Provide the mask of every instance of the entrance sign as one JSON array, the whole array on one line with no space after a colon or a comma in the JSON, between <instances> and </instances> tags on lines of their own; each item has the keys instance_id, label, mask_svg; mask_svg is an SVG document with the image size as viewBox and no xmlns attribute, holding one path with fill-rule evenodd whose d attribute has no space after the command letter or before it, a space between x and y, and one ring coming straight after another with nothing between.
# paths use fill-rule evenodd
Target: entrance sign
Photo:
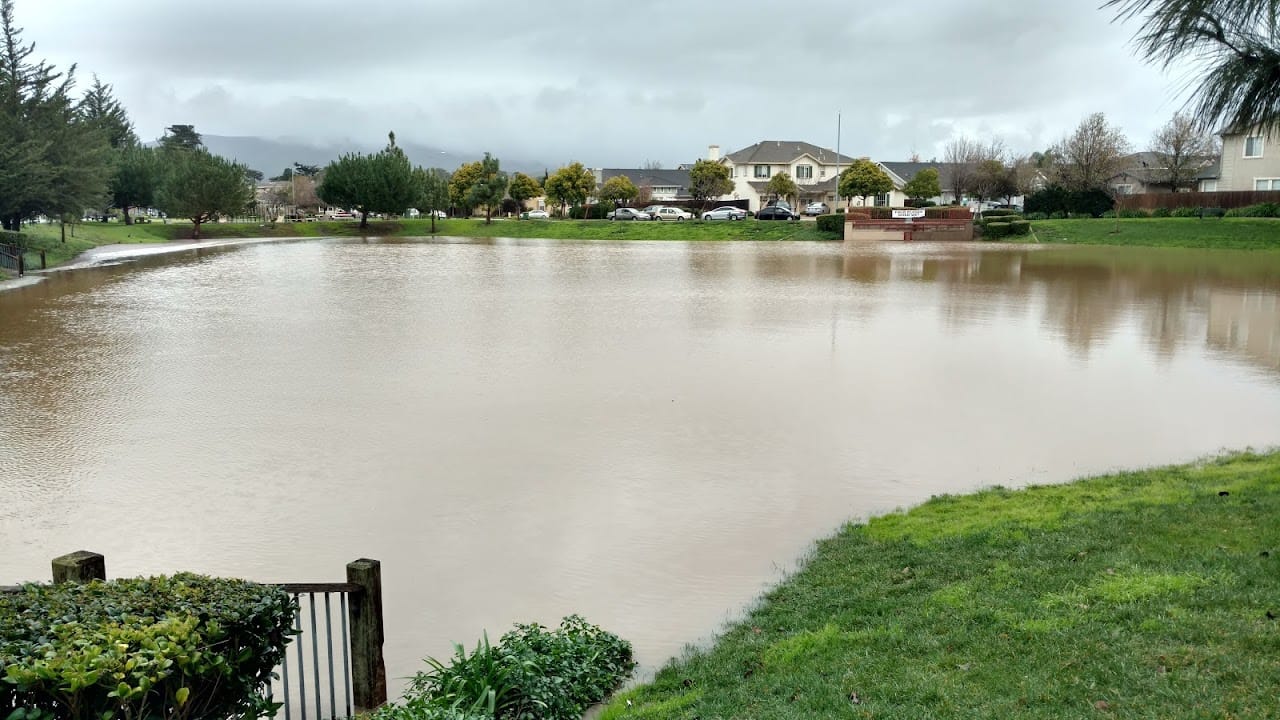
<instances>
[{"instance_id":1,"label":"entrance sign","mask_svg":"<svg viewBox=\"0 0 1280 720\"><path fill-rule=\"evenodd\" d=\"M904 219L923 218L926 214L924 208L917 208L915 209L896 209L892 210L892 218L897 219Z\"/></svg>"}]
</instances>

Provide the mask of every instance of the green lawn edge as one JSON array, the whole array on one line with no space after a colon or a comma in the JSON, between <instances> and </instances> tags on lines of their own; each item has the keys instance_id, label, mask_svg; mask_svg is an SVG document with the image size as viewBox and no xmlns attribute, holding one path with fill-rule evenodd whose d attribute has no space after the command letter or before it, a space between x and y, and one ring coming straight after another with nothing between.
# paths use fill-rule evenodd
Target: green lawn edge
<instances>
[{"instance_id":1,"label":"green lawn edge","mask_svg":"<svg viewBox=\"0 0 1280 720\"><path fill-rule=\"evenodd\" d=\"M1107 475L1063 484L935 498L914 509L847 526L817 547L796 573L773 589L709 648L690 650L658 672L655 679L614 698L603 710L602 720L653 718L1063 718L1090 717L1175 718L1263 718L1280 714L1280 495L1280 453L1237 453L1186 465Z\"/></svg>"},{"instance_id":2,"label":"green lawn edge","mask_svg":"<svg viewBox=\"0 0 1280 720\"><path fill-rule=\"evenodd\" d=\"M1280 250L1280 219L1268 218L1131 218L1113 219L1100 218L1096 219L1050 220L1032 222L1033 240L1041 243L1226 249L1245 250ZM1020 237L1009 241L1026 242L1028 238Z\"/></svg>"},{"instance_id":3,"label":"green lawn edge","mask_svg":"<svg viewBox=\"0 0 1280 720\"><path fill-rule=\"evenodd\" d=\"M815 223L759 222L753 220L736 222L630 222L551 220L497 220L490 224L474 219L437 220L435 236L563 240L706 241L839 241L838 235L818 230ZM64 264L87 250L106 244L161 243L193 239L193 226L186 222L152 223L129 225L115 223L86 223L68 227L64 243L59 225L37 224L24 227L23 233L29 250L45 250L49 268ZM373 221L365 230L353 221L300 222L267 224L251 223L212 223L201 226L201 240L308 237L432 237L430 220L405 220Z\"/></svg>"}]
</instances>

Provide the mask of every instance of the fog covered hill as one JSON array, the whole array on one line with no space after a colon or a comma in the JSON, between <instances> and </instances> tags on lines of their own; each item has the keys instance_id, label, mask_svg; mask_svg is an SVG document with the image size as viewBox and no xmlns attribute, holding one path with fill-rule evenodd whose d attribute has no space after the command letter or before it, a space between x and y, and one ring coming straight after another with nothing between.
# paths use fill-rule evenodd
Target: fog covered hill
<instances>
[{"instance_id":1,"label":"fog covered hill","mask_svg":"<svg viewBox=\"0 0 1280 720\"><path fill-rule=\"evenodd\" d=\"M279 175L286 168L291 168L294 163L322 166L348 152L374 153L385 146L385 142L364 144L354 142L317 144L306 141L289 139L202 134L203 143L214 154L229 158L262 172L267 178ZM437 167L452 171L464 163L481 159L483 152L471 154L453 152L397 139L398 143L413 164L428 168ZM503 169L509 172L521 171L541 179L544 169L554 170L556 166L542 163L499 156Z\"/></svg>"}]
</instances>

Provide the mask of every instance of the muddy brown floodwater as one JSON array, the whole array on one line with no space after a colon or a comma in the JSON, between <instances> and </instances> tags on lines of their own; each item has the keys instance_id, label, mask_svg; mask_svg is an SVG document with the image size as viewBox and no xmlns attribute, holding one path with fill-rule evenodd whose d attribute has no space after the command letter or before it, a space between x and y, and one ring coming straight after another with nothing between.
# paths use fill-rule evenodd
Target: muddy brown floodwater
<instances>
[{"instance_id":1,"label":"muddy brown floodwater","mask_svg":"<svg viewBox=\"0 0 1280 720\"><path fill-rule=\"evenodd\" d=\"M1113 248L743 243L321 240L194 251L56 275L39 285L0 294L0 584L47 578L50 557L82 548L104 553L112 576L189 570L269 581L341 581L345 562L363 556L383 560L390 677L408 676L423 658L533 619L549 624L574 611L631 640L646 671L711 636L843 522L983 486L1058 482L1111 469L1186 461L1223 449L1280 444L1280 254Z\"/></svg>"}]
</instances>

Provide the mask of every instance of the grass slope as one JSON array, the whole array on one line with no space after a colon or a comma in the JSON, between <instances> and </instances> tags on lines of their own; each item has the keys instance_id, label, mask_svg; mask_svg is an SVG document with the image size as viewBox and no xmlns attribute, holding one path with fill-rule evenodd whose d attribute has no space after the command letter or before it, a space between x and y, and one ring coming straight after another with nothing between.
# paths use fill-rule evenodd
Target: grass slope
<instances>
[{"instance_id":1,"label":"grass slope","mask_svg":"<svg viewBox=\"0 0 1280 720\"><path fill-rule=\"evenodd\" d=\"M711 718L1259 718L1280 716L1280 472L1280 454L1231 456L1202 464L1115 475L1018 491L996 489L966 496L937 498L914 510L847 527L821 544L798 574L774 589L745 620L731 627L710 650L692 652L659 672L653 682L618 696L604 711L603 719Z\"/></svg>"},{"instance_id":2,"label":"grass slope","mask_svg":"<svg viewBox=\"0 0 1280 720\"><path fill-rule=\"evenodd\" d=\"M1264 249L1280 250L1280 219L1260 218L1226 218L1216 219L1178 218L1136 218L1116 220L1110 219L1047 220L1033 222L1032 227L1039 242L1079 244L1120 245L1256 250Z\"/></svg>"}]
</instances>

